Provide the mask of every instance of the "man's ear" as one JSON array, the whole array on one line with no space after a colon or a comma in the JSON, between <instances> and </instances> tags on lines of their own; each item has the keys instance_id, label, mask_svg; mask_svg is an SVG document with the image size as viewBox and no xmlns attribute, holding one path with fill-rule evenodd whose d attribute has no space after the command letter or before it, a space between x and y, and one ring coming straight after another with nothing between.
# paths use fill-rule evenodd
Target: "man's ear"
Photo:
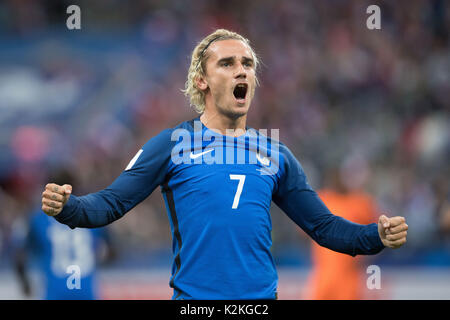
<instances>
[{"instance_id":1,"label":"man's ear","mask_svg":"<svg viewBox=\"0 0 450 320\"><path fill-rule=\"evenodd\" d=\"M196 78L195 81L197 88L203 91L207 89L208 87L208 85L204 77L200 76Z\"/></svg>"}]
</instances>

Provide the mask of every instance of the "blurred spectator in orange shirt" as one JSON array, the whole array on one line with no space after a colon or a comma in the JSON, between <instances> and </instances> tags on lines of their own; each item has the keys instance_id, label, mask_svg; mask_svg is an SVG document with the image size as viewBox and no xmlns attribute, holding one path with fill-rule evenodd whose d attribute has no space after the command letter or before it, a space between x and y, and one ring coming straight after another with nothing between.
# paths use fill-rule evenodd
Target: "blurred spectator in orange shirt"
<instances>
[{"instance_id":1,"label":"blurred spectator in orange shirt","mask_svg":"<svg viewBox=\"0 0 450 320\"><path fill-rule=\"evenodd\" d=\"M311 273L308 278L305 296L306 299L320 300L357 300L366 298L364 293L365 283L365 269L362 263L366 257L358 256L354 257L329 250L313 242L311 250L313 264ZM342 172L337 168L332 168L327 175L328 180L324 189L318 191L319 196L329 209L335 214L356 223L365 224L376 222L378 216L375 202L371 196L364 192L354 188Z\"/></svg>"}]
</instances>

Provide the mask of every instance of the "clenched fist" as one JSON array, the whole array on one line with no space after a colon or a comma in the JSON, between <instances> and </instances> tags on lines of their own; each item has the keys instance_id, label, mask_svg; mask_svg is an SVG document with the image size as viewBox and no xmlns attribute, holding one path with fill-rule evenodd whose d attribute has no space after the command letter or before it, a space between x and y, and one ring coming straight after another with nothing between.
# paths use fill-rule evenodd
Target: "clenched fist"
<instances>
[{"instance_id":1,"label":"clenched fist","mask_svg":"<svg viewBox=\"0 0 450 320\"><path fill-rule=\"evenodd\" d=\"M54 216L58 214L62 211L63 207L69 199L70 195L72 191L72 186L67 184L61 186L53 183L46 184L45 190L42 194L42 209L46 214L50 216Z\"/></svg>"},{"instance_id":2,"label":"clenched fist","mask_svg":"<svg viewBox=\"0 0 450 320\"><path fill-rule=\"evenodd\" d=\"M382 243L387 247L391 248L396 249L402 246L406 241L408 226L406 223L405 218L400 216L389 218L382 214L379 219L378 226L378 230Z\"/></svg>"}]
</instances>

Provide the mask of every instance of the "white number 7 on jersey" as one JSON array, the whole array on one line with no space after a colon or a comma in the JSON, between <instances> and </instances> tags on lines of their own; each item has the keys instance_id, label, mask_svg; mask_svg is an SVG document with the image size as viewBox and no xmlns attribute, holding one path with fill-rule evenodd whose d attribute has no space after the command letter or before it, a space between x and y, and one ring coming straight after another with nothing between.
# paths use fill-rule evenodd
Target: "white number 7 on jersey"
<instances>
[{"instance_id":1,"label":"white number 7 on jersey","mask_svg":"<svg viewBox=\"0 0 450 320\"><path fill-rule=\"evenodd\" d=\"M234 199L232 207L232 209L236 209L238 206L240 198L241 192L242 194L243 187L245 180L246 176L244 175L230 174L230 179L233 180L239 180L239 182L236 193Z\"/></svg>"}]
</instances>

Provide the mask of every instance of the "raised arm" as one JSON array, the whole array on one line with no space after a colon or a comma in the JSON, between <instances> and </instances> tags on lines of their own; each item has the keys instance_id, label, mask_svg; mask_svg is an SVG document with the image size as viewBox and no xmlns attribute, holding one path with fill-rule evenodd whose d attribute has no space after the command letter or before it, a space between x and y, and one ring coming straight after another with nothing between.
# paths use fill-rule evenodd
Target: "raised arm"
<instances>
[{"instance_id":1,"label":"raised arm","mask_svg":"<svg viewBox=\"0 0 450 320\"><path fill-rule=\"evenodd\" d=\"M380 237L377 223L365 225L357 224L338 216L332 214L321 200L313 189L309 185L304 172L300 164L287 147L280 143L280 179L278 187L273 197L274 202L300 227L312 238L320 245L335 251L348 254L354 256L360 254L375 254L381 251L385 246Z\"/></svg>"},{"instance_id":2,"label":"raised arm","mask_svg":"<svg viewBox=\"0 0 450 320\"><path fill-rule=\"evenodd\" d=\"M93 228L104 226L120 218L148 196L158 185L162 184L165 178L167 165L170 158L171 147L170 130L164 130L160 134L149 140L131 161L125 170L109 187L98 192L79 197L72 195L72 188L69 184L61 186L53 183L48 184L42 196L42 210L47 214L54 217L58 221L72 228L79 227Z\"/></svg>"}]
</instances>

